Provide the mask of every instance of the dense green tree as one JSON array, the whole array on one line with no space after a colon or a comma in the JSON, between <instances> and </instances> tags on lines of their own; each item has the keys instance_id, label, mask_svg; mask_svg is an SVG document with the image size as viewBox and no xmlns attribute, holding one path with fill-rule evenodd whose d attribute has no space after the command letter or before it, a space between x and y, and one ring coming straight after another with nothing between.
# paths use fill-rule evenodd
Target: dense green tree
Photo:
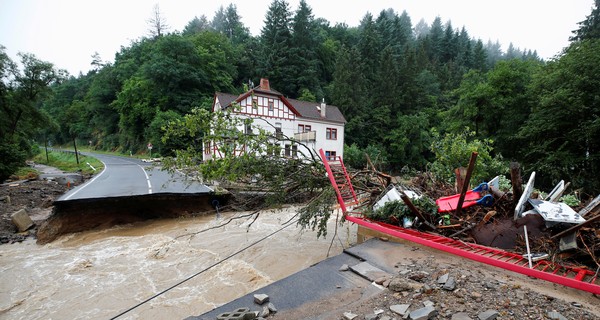
<instances>
[{"instance_id":1,"label":"dense green tree","mask_svg":"<svg viewBox=\"0 0 600 320\"><path fill-rule=\"evenodd\" d=\"M291 46L292 36L290 28L291 15L288 3L284 0L273 0L266 15L265 25L262 29L260 38L261 42L261 52L259 70L261 77L269 78L271 84L286 96L296 97L297 92L296 83L292 76L292 63L289 49Z\"/></svg>"},{"instance_id":2,"label":"dense green tree","mask_svg":"<svg viewBox=\"0 0 600 320\"><path fill-rule=\"evenodd\" d=\"M376 75L381 58L380 54L382 46L382 39L371 14L367 13L363 18L359 26L359 40L357 46L358 51L364 63L360 64L362 71L367 82L367 90L371 91L374 87L378 79ZM374 101L368 101L367 104L372 104Z\"/></svg>"},{"instance_id":3,"label":"dense green tree","mask_svg":"<svg viewBox=\"0 0 600 320\"><path fill-rule=\"evenodd\" d=\"M237 11L237 7L233 4L229 4L226 8L220 7L211 22L211 26L213 30L226 36L235 45L240 44L247 40L250 36L249 31L243 24L241 21L241 17Z\"/></svg>"},{"instance_id":4,"label":"dense green tree","mask_svg":"<svg viewBox=\"0 0 600 320\"><path fill-rule=\"evenodd\" d=\"M318 67L317 54L317 50L319 46L314 19L311 8L307 5L306 1L301 0L298 8L292 20L292 38L290 50L290 70L292 73L292 79L295 79L295 86L296 92L293 96L298 96L302 90L308 90L314 93L321 93L320 84L317 77L319 72Z\"/></svg>"},{"instance_id":5,"label":"dense green tree","mask_svg":"<svg viewBox=\"0 0 600 320\"><path fill-rule=\"evenodd\" d=\"M24 163L25 158L35 152L31 140L41 129L49 125L52 121L48 117L47 113L41 111L39 107L42 100L51 94L50 86L64 79L65 72L55 69L51 63L40 60L31 54L18 53L21 60L22 69L20 70L4 51L4 47L0 46L0 159L0 182L5 179Z\"/></svg>"},{"instance_id":6,"label":"dense green tree","mask_svg":"<svg viewBox=\"0 0 600 320\"><path fill-rule=\"evenodd\" d=\"M458 98L456 105L451 108L446 117L453 120L445 122L449 131L456 133L461 132L465 126L473 130L477 138L489 138L494 139L497 151L510 158L515 159L520 149L513 147L521 142L516 139L516 134L528 117L533 104L530 88L532 76L540 66L536 60L526 60L514 59L500 62L491 71L486 74L473 70L466 74L460 86L455 92Z\"/></svg>"},{"instance_id":7,"label":"dense green tree","mask_svg":"<svg viewBox=\"0 0 600 320\"><path fill-rule=\"evenodd\" d=\"M480 39L475 42L475 43L473 51L473 62L471 66L471 68L484 72L488 70L487 63L488 59L487 57L487 53L484 47L483 43Z\"/></svg>"},{"instance_id":8,"label":"dense green tree","mask_svg":"<svg viewBox=\"0 0 600 320\"><path fill-rule=\"evenodd\" d=\"M199 19L196 15L192 20L191 19L188 23L184 28L182 32L182 35L187 36L193 35L200 32L206 31L210 29L210 24L205 15L201 15Z\"/></svg>"},{"instance_id":9,"label":"dense green tree","mask_svg":"<svg viewBox=\"0 0 600 320\"><path fill-rule=\"evenodd\" d=\"M401 15L394 18L394 24L393 22L395 39L392 43L396 45L399 49L403 49L405 46L412 45L414 38L413 28L412 24L411 19L407 12L403 11Z\"/></svg>"},{"instance_id":10,"label":"dense green tree","mask_svg":"<svg viewBox=\"0 0 600 320\"><path fill-rule=\"evenodd\" d=\"M384 140L387 146L387 149L390 155L390 164L396 167L402 167L406 166L411 168L424 169L428 159L429 147L431 143L431 138L429 133L430 125L429 117L424 112L412 115L398 115L394 126Z\"/></svg>"},{"instance_id":11,"label":"dense green tree","mask_svg":"<svg viewBox=\"0 0 600 320\"><path fill-rule=\"evenodd\" d=\"M537 103L533 108L531 115L519 133L520 137L529 143L524 147L525 158L532 168L540 172L540 181L550 186L550 182L568 178L577 187L583 187L588 191L595 194L600 189L600 124L598 120L600 116L600 63L600 40L585 40L580 42L574 42L558 60L552 61L535 76L533 88Z\"/></svg>"},{"instance_id":12,"label":"dense green tree","mask_svg":"<svg viewBox=\"0 0 600 320\"><path fill-rule=\"evenodd\" d=\"M579 27L577 30L573 31L574 35L569 39L572 41L578 41L596 39L600 39L600 0L595 0L593 9L591 13L586 18L586 19L578 23Z\"/></svg>"},{"instance_id":13,"label":"dense green tree","mask_svg":"<svg viewBox=\"0 0 600 320\"><path fill-rule=\"evenodd\" d=\"M382 53L382 58L377 70L377 82L379 85L375 86L371 92L374 97L374 101L379 105L385 105L389 107L392 115L395 116L399 111L398 98L400 90L400 76L397 61L394 56L394 52L391 46L386 46Z\"/></svg>"}]
</instances>

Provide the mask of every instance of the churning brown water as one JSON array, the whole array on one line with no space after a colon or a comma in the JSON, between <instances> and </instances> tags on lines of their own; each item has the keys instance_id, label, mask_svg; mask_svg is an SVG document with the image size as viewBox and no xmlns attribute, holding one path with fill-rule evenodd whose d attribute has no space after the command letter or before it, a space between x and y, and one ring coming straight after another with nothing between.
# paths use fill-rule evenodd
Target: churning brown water
<instances>
[{"instance_id":1,"label":"churning brown water","mask_svg":"<svg viewBox=\"0 0 600 320\"><path fill-rule=\"evenodd\" d=\"M200 231L227 221L233 215L225 215L220 219L210 216L173 220L151 221L99 231L92 231L66 236L48 245L40 246L33 241L0 246L0 319L108 319L224 258L278 229L297 212L295 207L277 211L264 211L248 230L250 221L246 219L235 220L226 226L190 236L179 236ZM124 315L119 319L180 319L193 315L198 315L325 259L334 233L335 220L332 216L326 239L317 239L315 232L301 230L295 226L287 228L255 246ZM346 223L338 232L329 255L339 254L350 243L350 231Z\"/></svg>"}]
</instances>

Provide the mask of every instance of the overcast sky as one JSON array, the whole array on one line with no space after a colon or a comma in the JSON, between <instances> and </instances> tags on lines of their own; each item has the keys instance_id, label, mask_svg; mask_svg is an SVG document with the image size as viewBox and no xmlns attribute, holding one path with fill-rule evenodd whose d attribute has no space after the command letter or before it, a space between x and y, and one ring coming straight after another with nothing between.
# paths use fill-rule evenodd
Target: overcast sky
<instances>
[{"instance_id":1,"label":"overcast sky","mask_svg":"<svg viewBox=\"0 0 600 320\"><path fill-rule=\"evenodd\" d=\"M210 20L221 5L235 4L243 22L253 35L258 35L264 23L265 15L272 0L197 0L191 1L145 0L0 0L0 42L14 61L18 61L17 52L33 53L40 59L51 62L75 75L90 70L93 52L98 52L103 60L113 62L115 53L123 46L128 46L131 41L147 35L149 27L147 21L152 16L154 5L158 3L161 11L172 31L181 31L194 16L206 15ZM381 10L391 8L400 13L406 10L415 26L422 17L429 24L439 15L444 23L450 19L454 28L465 26L471 37L501 42L504 51L511 41L517 48L537 50L539 56L546 59L555 56L567 45L571 31L577 29L577 24L590 14L594 0L508 0L498 1L476 0L350 0L344 1L306 0L316 18L324 18L333 24L343 22L356 27L363 16L370 11L376 18ZM296 11L299 0L289 0L291 10Z\"/></svg>"}]
</instances>

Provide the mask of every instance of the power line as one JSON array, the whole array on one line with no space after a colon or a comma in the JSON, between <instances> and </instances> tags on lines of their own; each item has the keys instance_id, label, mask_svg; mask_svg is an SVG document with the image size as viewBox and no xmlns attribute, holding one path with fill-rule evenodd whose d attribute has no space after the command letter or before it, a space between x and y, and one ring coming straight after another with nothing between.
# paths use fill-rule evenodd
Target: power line
<instances>
[{"instance_id":1,"label":"power line","mask_svg":"<svg viewBox=\"0 0 600 320\"><path fill-rule=\"evenodd\" d=\"M132 307L126 310L109 319L114 320L146 303L171 290L182 284L203 273L224 262L242 252L263 241L277 233L292 225L298 221L297 219L283 226L279 229L271 233L241 249L233 253L219 261L216 262L204 269L188 277L166 289L139 303Z\"/></svg>"}]
</instances>

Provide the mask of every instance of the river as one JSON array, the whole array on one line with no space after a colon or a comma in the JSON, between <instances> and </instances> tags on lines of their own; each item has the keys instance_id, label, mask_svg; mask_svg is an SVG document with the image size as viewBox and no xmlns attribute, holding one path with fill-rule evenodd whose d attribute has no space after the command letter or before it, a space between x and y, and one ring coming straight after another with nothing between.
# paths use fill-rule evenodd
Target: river
<instances>
[{"instance_id":1,"label":"river","mask_svg":"<svg viewBox=\"0 0 600 320\"><path fill-rule=\"evenodd\" d=\"M277 230L297 212L295 206L279 210L262 212L257 220L249 227L250 221L246 218L234 220L225 226L200 233L196 232L224 223L232 217L246 213L225 214L221 217L207 216L179 219L149 221L97 231L90 231L65 236L50 244L39 246L32 239L21 243L0 246L0 319L109 319L219 261ZM347 223L340 227L334 241L335 216L329 220L327 239L317 239L315 232L300 229L293 225L224 262L131 311L118 319L180 319L200 314L310 266L326 258L331 243L330 255L337 255L354 240L355 230L350 230Z\"/></svg>"}]
</instances>

